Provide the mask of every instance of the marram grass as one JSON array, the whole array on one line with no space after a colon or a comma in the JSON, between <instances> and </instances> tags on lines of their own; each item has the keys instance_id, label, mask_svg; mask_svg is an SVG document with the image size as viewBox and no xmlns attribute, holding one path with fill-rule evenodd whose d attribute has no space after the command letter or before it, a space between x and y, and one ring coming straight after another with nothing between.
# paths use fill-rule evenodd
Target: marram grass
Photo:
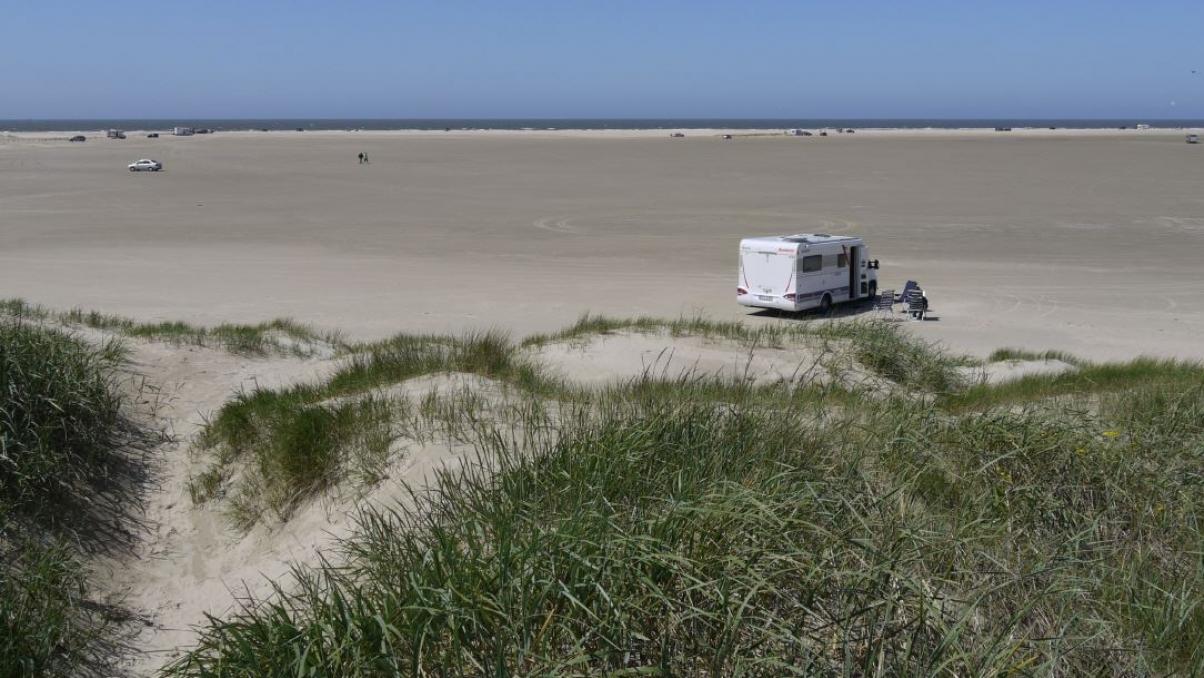
<instances>
[{"instance_id":1,"label":"marram grass","mask_svg":"<svg viewBox=\"0 0 1204 678\"><path fill-rule=\"evenodd\" d=\"M1082 364L1083 375L995 385L969 385L957 377L958 360L871 323L809 330L844 339L859 361L901 387L890 391L781 384L762 386L699 377L653 378L588 391L547 379L503 342L485 341L474 356L464 355L472 340L402 338L319 386L241 398L215 419L210 431L223 445L255 429L268 437L245 454L255 457L287 437L257 426L278 411L302 412L432 371L468 371L510 386L520 405L505 422L482 414L489 406L470 392L392 404L394 435L419 437L432 424L477 447L477 463L442 473L434 490L417 490L401 505L363 509L359 530L324 567L301 569L269 595L205 626L198 647L168 668L169 675L890 675L1199 675L1204 672L1204 553L1199 522L1204 500L1204 392L1191 363ZM528 341L530 346L611 331L674 331L669 323L590 317L559 336ZM763 340L732 327L693 320L691 330L743 341Z\"/></svg>"},{"instance_id":2,"label":"marram grass","mask_svg":"<svg viewBox=\"0 0 1204 678\"><path fill-rule=\"evenodd\" d=\"M70 334L20 320L0 319L0 676L86 675L106 665L103 647L111 624L98 606L88 602L86 574L75 545L93 538L91 529L100 518L89 515L104 503L99 498L117 461L122 399L111 377L125 352L115 340L92 346Z\"/></svg>"}]
</instances>

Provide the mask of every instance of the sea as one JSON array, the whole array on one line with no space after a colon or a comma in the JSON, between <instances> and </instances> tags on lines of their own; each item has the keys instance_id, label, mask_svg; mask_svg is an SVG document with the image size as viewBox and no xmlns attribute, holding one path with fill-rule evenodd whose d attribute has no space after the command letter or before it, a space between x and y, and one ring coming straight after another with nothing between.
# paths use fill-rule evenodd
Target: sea
<instances>
[{"instance_id":1,"label":"sea","mask_svg":"<svg viewBox=\"0 0 1204 678\"><path fill-rule=\"evenodd\" d=\"M1204 128L1204 119L1080 118L923 118L575 118L453 118L273 118L265 119L173 118L169 119L0 119L0 132L37 132L101 130L112 128L130 130L170 130L177 125L217 131L276 130L622 130L634 129L669 130L710 129L775 129L812 128L910 129L1047 128L1083 129L1133 128L1142 123L1155 128Z\"/></svg>"}]
</instances>

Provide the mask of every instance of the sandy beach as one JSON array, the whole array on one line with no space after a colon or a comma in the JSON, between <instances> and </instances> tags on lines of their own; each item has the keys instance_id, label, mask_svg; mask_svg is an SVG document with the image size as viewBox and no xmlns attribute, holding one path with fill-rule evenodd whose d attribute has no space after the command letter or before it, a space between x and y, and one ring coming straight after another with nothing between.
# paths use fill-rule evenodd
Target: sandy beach
<instances>
[{"instance_id":1,"label":"sandy beach","mask_svg":"<svg viewBox=\"0 0 1204 678\"><path fill-rule=\"evenodd\" d=\"M517 336L562 327L585 311L621 315L696 316L764 323L795 322L742 309L733 300L737 240L746 235L818 232L862 234L880 263L884 289L916 278L928 289L936 320L909 325L917 335L978 356L1000 346L1065 350L1088 358L1121 359L1140 354L1204 358L1204 274L1204 145L1185 145L1182 130L944 130L876 131L803 138L720 130L690 130L684 140L655 132L281 132L109 140L90 132L86 144L68 144L64 133L0 134L0 294L57 307L83 307L149 320L252 321L283 315L364 338L498 326ZM163 173L130 173L125 165L144 156L164 162ZM372 163L356 163L362 150Z\"/></svg>"}]
</instances>

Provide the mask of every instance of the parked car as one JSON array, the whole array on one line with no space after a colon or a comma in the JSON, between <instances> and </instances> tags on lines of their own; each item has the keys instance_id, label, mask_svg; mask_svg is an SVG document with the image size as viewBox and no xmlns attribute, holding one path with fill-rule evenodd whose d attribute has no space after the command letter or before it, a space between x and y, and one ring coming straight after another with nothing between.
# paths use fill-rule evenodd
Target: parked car
<instances>
[{"instance_id":1,"label":"parked car","mask_svg":"<svg viewBox=\"0 0 1204 678\"><path fill-rule=\"evenodd\" d=\"M1200 144L1199 134L1186 134L1186 143L1191 144Z\"/></svg>"},{"instance_id":2,"label":"parked car","mask_svg":"<svg viewBox=\"0 0 1204 678\"><path fill-rule=\"evenodd\" d=\"M69 142L82 142L86 141L86 137L83 135L75 135L69 139Z\"/></svg>"},{"instance_id":3,"label":"parked car","mask_svg":"<svg viewBox=\"0 0 1204 678\"><path fill-rule=\"evenodd\" d=\"M673 138L684 138L685 134L681 132L674 132L669 135Z\"/></svg>"},{"instance_id":4,"label":"parked car","mask_svg":"<svg viewBox=\"0 0 1204 678\"><path fill-rule=\"evenodd\" d=\"M730 140L734 137L730 134L724 134L722 138L726 140Z\"/></svg>"},{"instance_id":5,"label":"parked car","mask_svg":"<svg viewBox=\"0 0 1204 678\"><path fill-rule=\"evenodd\" d=\"M147 133L147 138L159 138L159 133L149 133L148 135Z\"/></svg>"},{"instance_id":6,"label":"parked car","mask_svg":"<svg viewBox=\"0 0 1204 678\"><path fill-rule=\"evenodd\" d=\"M139 171L159 171L163 168L160 162L150 159L141 159L128 165L128 169L132 172Z\"/></svg>"}]
</instances>

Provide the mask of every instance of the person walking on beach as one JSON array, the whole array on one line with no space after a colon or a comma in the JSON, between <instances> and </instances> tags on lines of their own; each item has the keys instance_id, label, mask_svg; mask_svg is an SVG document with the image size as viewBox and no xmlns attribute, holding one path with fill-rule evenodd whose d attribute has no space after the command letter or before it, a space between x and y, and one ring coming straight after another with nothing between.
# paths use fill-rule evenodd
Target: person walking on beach
<instances>
[{"instance_id":1,"label":"person walking on beach","mask_svg":"<svg viewBox=\"0 0 1204 678\"><path fill-rule=\"evenodd\" d=\"M362 153L362 159L363 163L368 164L370 164L369 157L368 159L368 155L365 151L365 153Z\"/></svg>"},{"instance_id":2,"label":"person walking on beach","mask_svg":"<svg viewBox=\"0 0 1204 678\"><path fill-rule=\"evenodd\" d=\"M363 152L360 152L358 155L359 164L364 164L365 160L365 156Z\"/></svg>"}]
</instances>

